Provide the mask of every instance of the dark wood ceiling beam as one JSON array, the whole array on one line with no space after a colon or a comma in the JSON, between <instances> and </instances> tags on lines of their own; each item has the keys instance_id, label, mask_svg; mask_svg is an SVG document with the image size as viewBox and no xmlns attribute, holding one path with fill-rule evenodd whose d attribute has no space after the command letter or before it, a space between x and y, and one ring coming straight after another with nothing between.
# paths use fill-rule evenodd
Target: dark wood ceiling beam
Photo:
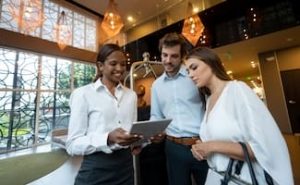
<instances>
[{"instance_id":1,"label":"dark wood ceiling beam","mask_svg":"<svg viewBox=\"0 0 300 185\"><path fill-rule=\"evenodd\" d=\"M97 53L95 52L90 51L70 46L67 46L64 50L60 50L56 42L53 42L28 35L26 35L19 33L7 30L0 28L0 46L3 46L11 48L18 48L18 49L40 53L48 55L57 56L70 59L74 59L79 61L83 61L91 63L95 63L96 61Z\"/></svg>"}]
</instances>

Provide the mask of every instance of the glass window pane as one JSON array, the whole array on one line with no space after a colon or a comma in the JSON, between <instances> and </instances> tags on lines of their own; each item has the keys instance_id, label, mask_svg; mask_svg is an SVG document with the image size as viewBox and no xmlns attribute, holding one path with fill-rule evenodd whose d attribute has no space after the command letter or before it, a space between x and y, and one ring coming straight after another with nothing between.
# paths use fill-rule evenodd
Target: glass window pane
<instances>
[{"instance_id":1,"label":"glass window pane","mask_svg":"<svg viewBox=\"0 0 300 185\"><path fill-rule=\"evenodd\" d=\"M59 59L58 58L57 67L57 89L70 89L71 87L71 62L67 60Z\"/></svg>"},{"instance_id":2,"label":"glass window pane","mask_svg":"<svg viewBox=\"0 0 300 185\"><path fill-rule=\"evenodd\" d=\"M44 22L43 26L42 37L44 39L51 41L55 41L54 35L55 36L54 32L54 28L57 22L59 12L58 11L58 6L52 6L50 7L46 5L44 11L45 15L47 18Z\"/></svg>"},{"instance_id":3,"label":"glass window pane","mask_svg":"<svg viewBox=\"0 0 300 185\"><path fill-rule=\"evenodd\" d=\"M4 112L7 110L10 110L11 109L11 105L12 91L0 91L0 110Z\"/></svg>"},{"instance_id":4,"label":"glass window pane","mask_svg":"<svg viewBox=\"0 0 300 185\"><path fill-rule=\"evenodd\" d=\"M84 48L84 44L85 38L84 22L78 20L74 20L74 24L73 41L73 45L76 47L80 48Z\"/></svg>"},{"instance_id":5,"label":"glass window pane","mask_svg":"<svg viewBox=\"0 0 300 185\"><path fill-rule=\"evenodd\" d=\"M34 142L35 117L35 105L37 96L36 92L29 92L19 91L21 92L17 92L19 97L18 99L12 101L16 102L16 106L13 111L13 113L11 119L13 120L13 124L12 147L15 148L27 147L31 146Z\"/></svg>"},{"instance_id":6,"label":"glass window pane","mask_svg":"<svg viewBox=\"0 0 300 185\"><path fill-rule=\"evenodd\" d=\"M8 0L3 0L2 3L1 16L0 23L0 27L8 30L15 31L17 32L18 30L17 24L15 20L14 20L12 15L10 11L8 10L11 8L10 1Z\"/></svg>"},{"instance_id":7,"label":"glass window pane","mask_svg":"<svg viewBox=\"0 0 300 185\"><path fill-rule=\"evenodd\" d=\"M68 128L69 119L70 113L69 100L71 92L69 91L70 92L65 92L57 93L56 96L56 102L55 113L56 111L55 117L55 121L54 128Z\"/></svg>"},{"instance_id":8,"label":"glass window pane","mask_svg":"<svg viewBox=\"0 0 300 185\"><path fill-rule=\"evenodd\" d=\"M49 90L60 89L70 89L71 87L71 61L62 59L56 59L52 57L48 57L44 56L42 58L42 64L41 85L41 89Z\"/></svg>"},{"instance_id":9,"label":"glass window pane","mask_svg":"<svg viewBox=\"0 0 300 185\"><path fill-rule=\"evenodd\" d=\"M42 56L41 79L41 89L46 90L51 90L55 89L55 72L56 58L52 57L44 56Z\"/></svg>"},{"instance_id":10,"label":"glass window pane","mask_svg":"<svg viewBox=\"0 0 300 185\"><path fill-rule=\"evenodd\" d=\"M40 122L41 122L45 125L46 125L52 129L59 128L67 128L68 126L70 111L69 104L69 100L71 92L72 91L68 91L64 92L56 92L58 93L50 92L45 92L41 93L40 114Z\"/></svg>"},{"instance_id":11,"label":"glass window pane","mask_svg":"<svg viewBox=\"0 0 300 185\"><path fill-rule=\"evenodd\" d=\"M93 27L96 27L96 21L92 19L88 18L86 18L86 24Z\"/></svg>"},{"instance_id":12,"label":"glass window pane","mask_svg":"<svg viewBox=\"0 0 300 185\"><path fill-rule=\"evenodd\" d=\"M75 88L88 84L92 82L95 76L96 70L95 71L95 66L91 65L78 63L74 63L74 86Z\"/></svg>"},{"instance_id":13,"label":"glass window pane","mask_svg":"<svg viewBox=\"0 0 300 185\"><path fill-rule=\"evenodd\" d=\"M12 93L10 92L1 92L0 90L0 153L2 153L2 150L5 150L7 146L7 143L9 134L9 130L10 112L11 107Z\"/></svg>"},{"instance_id":14,"label":"glass window pane","mask_svg":"<svg viewBox=\"0 0 300 185\"><path fill-rule=\"evenodd\" d=\"M96 51L96 33L95 35L96 31L96 27L88 25L87 24L86 31L86 49L93 51Z\"/></svg>"},{"instance_id":15,"label":"glass window pane","mask_svg":"<svg viewBox=\"0 0 300 185\"><path fill-rule=\"evenodd\" d=\"M3 88L13 88L13 82L15 66L16 54L14 51L6 49L1 49L0 47L0 89Z\"/></svg>"},{"instance_id":16,"label":"glass window pane","mask_svg":"<svg viewBox=\"0 0 300 185\"><path fill-rule=\"evenodd\" d=\"M82 15L78 13L74 12L74 19L77 20L81 20L81 21L85 19L86 18Z\"/></svg>"},{"instance_id":17,"label":"glass window pane","mask_svg":"<svg viewBox=\"0 0 300 185\"><path fill-rule=\"evenodd\" d=\"M39 113L40 113L39 117L39 121L41 128L39 130L44 137L45 138L53 127L53 119L54 101L54 97L55 93L53 92L42 92L40 96Z\"/></svg>"},{"instance_id":18,"label":"glass window pane","mask_svg":"<svg viewBox=\"0 0 300 185\"><path fill-rule=\"evenodd\" d=\"M37 85L37 79L38 73L37 75L38 67L38 61L39 57L36 55L30 53L20 52L18 56L19 56L18 63L17 61L18 66L17 81L17 86L14 88L21 89L36 89Z\"/></svg>"}]
</instances>

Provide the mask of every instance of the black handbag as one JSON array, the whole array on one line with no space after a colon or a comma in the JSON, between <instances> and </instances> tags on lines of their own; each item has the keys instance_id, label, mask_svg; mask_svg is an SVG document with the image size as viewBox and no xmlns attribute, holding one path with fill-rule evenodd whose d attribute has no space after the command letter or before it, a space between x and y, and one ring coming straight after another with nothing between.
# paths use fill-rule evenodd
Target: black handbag
<instances>
[{"instance_id":1,"label":"black handbag","mask_svg":"<svg viewBox=\"0 0 300 185\"><path fill-rule=\"evenodd\" d=\"M224 177L221 181L221 185L229 185L227 184L231 181L237 181L237 179L234 179L234 178L233 174L239 175L240 172L244 162L242 161L238 161L236 167L235 171L236 172L232 173L234 161L235 160L231 158L227 167L227 169L224 175ZM249 172L251 177L252 185L258 185L258 184L252 164L246 144L242 142L239 142L243 150L245 162L248 164ZM265 171L264 170L265 179L268 185L274 185L272 177Z\"/></svg>"}]
</instances>

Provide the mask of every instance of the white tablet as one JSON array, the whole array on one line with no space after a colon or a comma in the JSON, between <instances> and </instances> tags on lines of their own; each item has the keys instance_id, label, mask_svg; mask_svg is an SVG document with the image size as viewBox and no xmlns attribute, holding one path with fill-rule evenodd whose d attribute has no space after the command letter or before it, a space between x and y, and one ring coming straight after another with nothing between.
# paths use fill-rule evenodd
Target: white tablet
<instances>
[{"instance_id":1,"label":"white tablet","mask_svg":"<svg viewBox=\"0 0 300 185\"><path fill-rule=\"evenodd\" d=\"M163 132L171 122L173 120L171 119L164 119L160 120L151 120L134 122L130 130L130 134L139 134L144 136L144 139L148 139L151 137Z\"/></svg>"}]
</instances>

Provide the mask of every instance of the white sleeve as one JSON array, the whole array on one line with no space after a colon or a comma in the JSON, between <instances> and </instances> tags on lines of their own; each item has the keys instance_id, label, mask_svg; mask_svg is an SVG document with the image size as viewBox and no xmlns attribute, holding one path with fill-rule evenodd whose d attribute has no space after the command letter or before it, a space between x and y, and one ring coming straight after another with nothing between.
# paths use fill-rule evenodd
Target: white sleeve
<instances>
[{"instance_id":1,"label":"white sleeve","mask_svg":"<svg viewBox=\"0 0 300 185\"><path fill-rule=\"evenodd\" d=\"M95 132L91 134L87 135L88 127L88 102L81 88L73 92L70 99L70 104L71 112L69 124L68 135L66 143L66 147L67 151L70 155L85 155L93 153L96 151L102 151L106 153L111 153L112 151L107 144L108 133L99 134L99 132Z\"/></svg>"},{"instance_id":2,"label":"white sleeve","mask_svg":"<svg viewBox=\"0 0 300 185\"><path fill-rule=\"evenodd\" d=\"M237 82L235 90L235 97L237 97L235 102L237 109L236 109L240 126L245 137L244 139L251 147L254 153L255 157L258 162L264 169L267 172L271 175L276 184L285 185L293 185L293 179L289 155L287 146L283 137L276 123L271 114L263 102L259 98L251 89L251 88L242 82Z\"/></svg>"}]
</instances>

